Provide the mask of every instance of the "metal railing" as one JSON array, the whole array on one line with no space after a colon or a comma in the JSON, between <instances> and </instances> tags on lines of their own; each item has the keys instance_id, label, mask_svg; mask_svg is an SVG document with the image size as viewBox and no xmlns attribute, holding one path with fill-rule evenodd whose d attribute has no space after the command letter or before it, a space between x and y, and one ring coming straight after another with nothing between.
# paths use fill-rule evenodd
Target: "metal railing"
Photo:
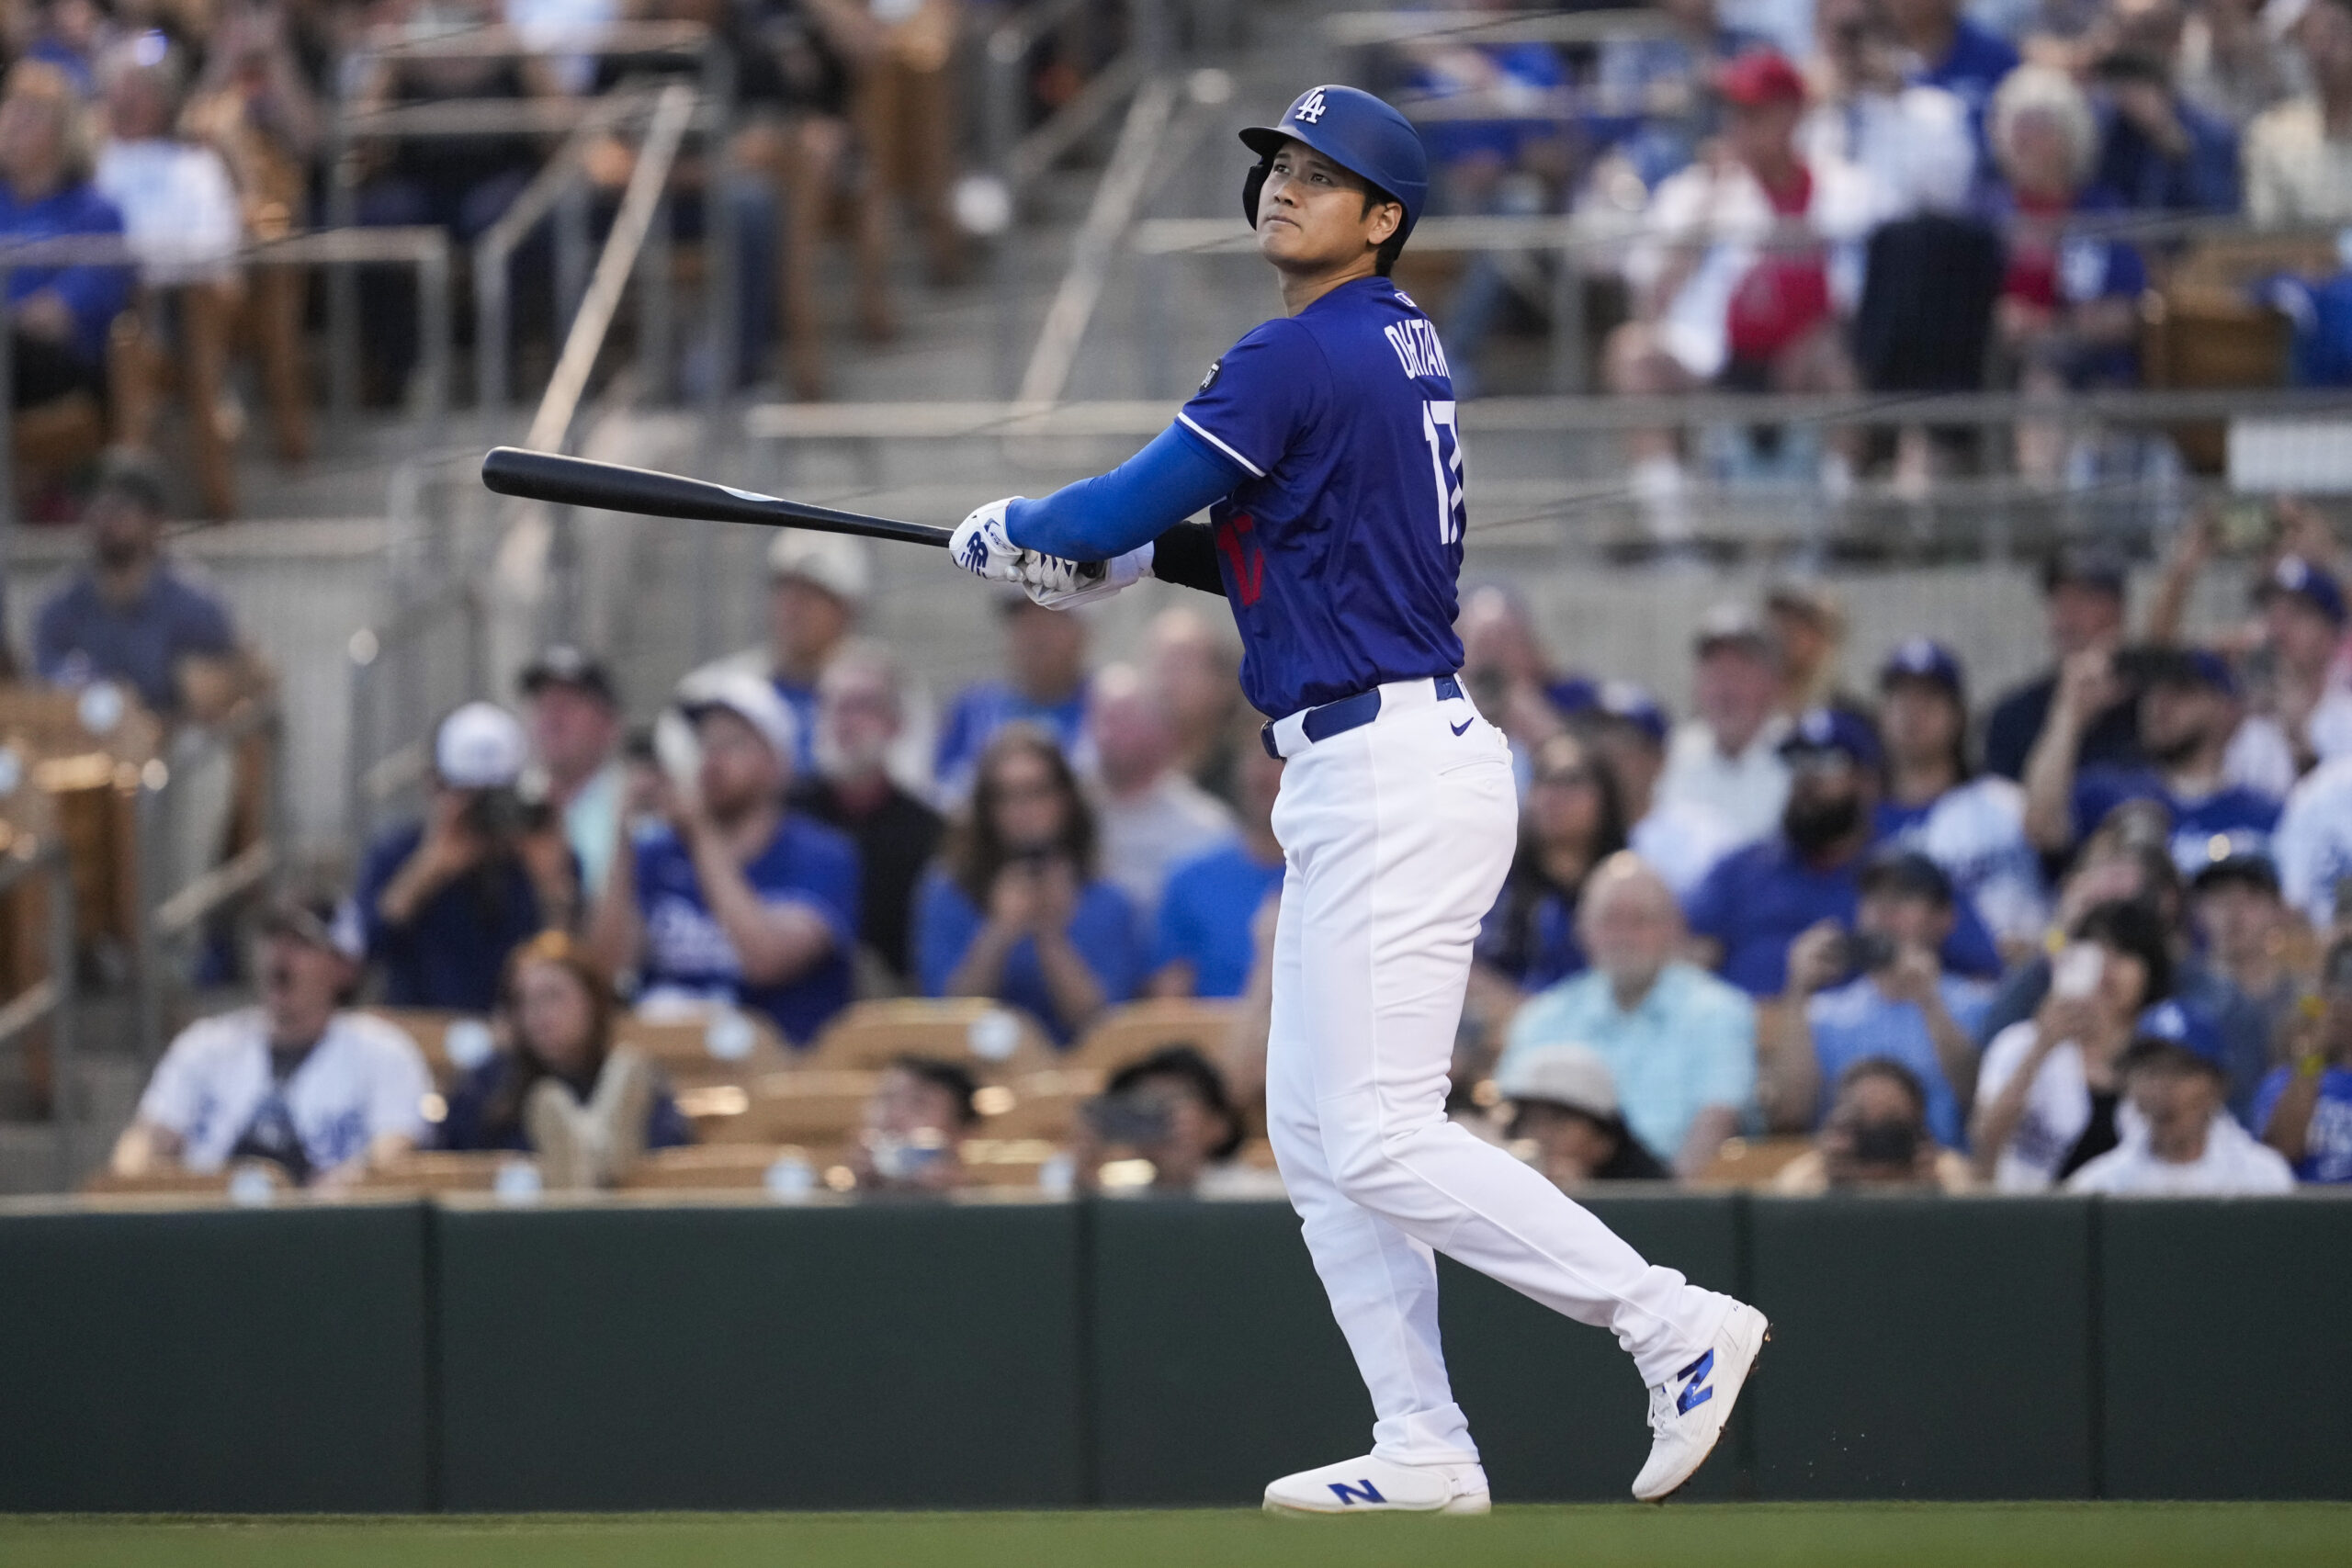
<instances>
[{"instance_id":1,"label":"metal railing","mask_svg":"<svg viewBox=\"0 0 2352 1568\"><path fill-rule=\"evenodd\" d=\"M0 1050L16 1044L46 1021L49 1031L55 1184L59 1191L70 1190L78 1173L76 1137L81 1087L76 1066L77 987L76 908L70 863L62 834L17 837L0 862L0 898L38 879L47 893L46 976L0 1003Z\"/></svg>"}]
</instances>

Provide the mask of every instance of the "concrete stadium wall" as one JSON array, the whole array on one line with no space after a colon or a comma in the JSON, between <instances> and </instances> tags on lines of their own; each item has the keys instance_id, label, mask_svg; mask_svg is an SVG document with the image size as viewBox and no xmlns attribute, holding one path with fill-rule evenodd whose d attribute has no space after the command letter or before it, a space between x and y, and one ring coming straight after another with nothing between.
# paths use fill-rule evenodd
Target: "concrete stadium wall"
<instances>
[{"instance_id":1,"label":"concrete stadium wall","mask_svg":"<svg viewBox=\"0 0 2352 1568\"><path fill-rule=\"evenodd\" d=\"M166 1213L17 1210L0 1219L0 1510L322 1511L1250 1505L1272 1475L1362 1450L1370 1412L1285 1207L1138 1200L1068 1204L504 1208L472 1203ZM1597 1200L1595 1211L1652 1257L1763 1304L1776 1337L1724 1450L1692 1486L1693 1498L2352 1497L2351 1371L2331 1352L2352 1287L2352 1201L1801 1200L1668 1194ZM1443 1308L1454 1377L1499 1495L1511 1500L1620 1500L1645 1450L1645 1393L1611 1341L1447 1263Z\"/></svg>"}]
</instances>

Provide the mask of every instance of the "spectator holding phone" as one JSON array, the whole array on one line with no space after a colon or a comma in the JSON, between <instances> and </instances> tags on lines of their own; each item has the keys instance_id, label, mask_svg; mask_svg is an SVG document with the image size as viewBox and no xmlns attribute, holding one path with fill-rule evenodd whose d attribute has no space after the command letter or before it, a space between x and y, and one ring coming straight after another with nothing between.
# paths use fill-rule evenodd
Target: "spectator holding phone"
<instances>
[{"instance_id":1,"label":"spectator holding phone","mask_svg":"<svg viewBox=\"0 0 2352 1568\"><path fill-rule=\"evenodd\" d=\"M477 701L456 709L436 727L434 742L434 776L424 819L393 826L370 845L359 874L356 901L366 926L368 955L383 971L381 999L388 1005L488 1014L497 1001L502 974L510 954L538 931L569 925L577 901L577 872L560 822L549 810L526 802L517 789L527 753L523 728L510 713L494 705Z\"/></svg>"},{"instance_id":2,"label":"spectator holding phone","mask_svg":"<svg viewBox=\"0 0 2352 1568\"><path fill-rule=\"evenodd\" d=\"M943 1192L963 1183L960 1142L979 1118L975 1103L977 1087L967 1069L954 1062L907 1055L899 1058L885 1073L865 1110L862 1128L848 1161L861 1190Z\"/></svg>"},{"instance_id":3,"label":"spectator holding phone","mask_svg":"<svg viewBox=\"0 0 2352 1568\"><path fill-rule=\"evenodd\" d=\"M970 803L918 895L915 945L918 974L925 995L992 997L1035 1013L1058 1043L1069 1044L1104 1009L1136 993L1143 958L1129 902L1114 886L1096 874L1096 822L1052 733L1018 722L999 731L979 755Z\"/></svg>"},{"instance_id":4,"label":"spectator holding phone","mask_svg":"<svg viewBox=\"0 0 2352 1568\"><path fill-rule=\"evenodd\" d=\"M2323 970L2323 993L2313 1000L2315 1013L2298 1034L2290 1063L2274 1070L2263 1083L2250 1121L2266 1144L2290 1161L2297 1179L2309 1183L2352 1184L2352 939L2339 938L2328 950Z\"/></svg>"},{"instance_id":5,"label":"spectator holding phone","mask_svg":"<svg viewBox=\"0 0 2352 1568\"><path fill-rule=\"evenodd\" d=\"M1215 1184L1220 1169L1240 1146L1244 1129L1220 1071L1192 1045L1171 1043L1114 1073L1102 1095L1086 1105L1072 1156L1080 1185L1094 1186L1107 1156L1147 1160L1152 1168L1148 1187L1155 1192L1194 1193Z\"/></svg>"},{"instance_id":6,"label":"spectator holding phone","mask_svg":"<svg viewBox=\"0 0 2352 1568\"><path fill-rule=\"evenodd\" d=\"M1495 1085L1510 1110L1503 1130L1513 1149L1556 1186L1568 1189L1600 1180L1669 1180L1674 1174L1643 1145L1624 1121L1609 1063L1590 1047L1575 1043L1540 1045L1516 1054Z\"/></svg>"},{"instance_id":7,"label":"spectator holding phone","mask_svg":"<svg viewBox=\"0 0 2352 1568\"><path fill-rule=\"evenodd\" d=\"M1837 1077L1833 1099L1813 1147L1776 1173L1770 1190L1783 1196L1815 1196L1827 1191L1910 1190L1964 1191L1975 1185L1967 1161L1949 1147L1942 1147L1928 1130L1928 1090L1916 1073L1901 1063L1883 1056L1866 1056L1849 1063Z\"/></svg>"},{"instance_id":8,"label":"spectator holding phone","mask_svg":"<svg viewBox=\"0 0 2352 1568\"><path fill-rule=\"evenodd\" d=\"M1979 1069L1970 1141L1977 1174L2001 1191L2045 1191L2118 1144L2119 1063L2146 1013L2168 997L2173 960L2163 922L2149 905L2135 901L2113 901L2093 907L2073 929L2071 944L2055 959L2050 991L2032 1018L2012 1025L1991 1041Z\"/></svg>"},{"instance_id":9,"label":"spectator holding phone","mask_svg":"<svg viewBox=\"0 0 2352 1568\"><path fill-rule=\"evenodd\" d=\"M2224 1102L2226 1077L2216 1037L2193 1032L2168 1034L2160 1030L2137 1036L2117 1064L2121 1089L2136 1115L2120 1122L2118 1145L2086 1164L2064 1182L2067 1190L2120 1196L2255 1196L2291 1191L2295 1179L2288 1162L2275 1150L2257 1142L2228 1114Z\"/></svg>"},{"instance_id":10,"label":"spectator holding phone","mask_svg":"<svg viewBox=\"0 0 2352 1568\"><path fill-rule=\"evenodd\" d=\"M1834 920L1819 921L1791 945L1787 998L1799 1021L1764 1055L1762 1100L1775 1125L1803 1129L1831 1110L1823 1090L1866 1059L1893 1060L1915 1079L1925 1100L1926 1128L1939 1145L1958 1147L1977 1068L1973 1033L1991 998L1986 984L1944 974L1938 953L1956 921L1951 881L1933 861L1917 852L1897 852L1877 857L1861 872L1858 914L1850 931Z\"/></svg>"}]
</instances>

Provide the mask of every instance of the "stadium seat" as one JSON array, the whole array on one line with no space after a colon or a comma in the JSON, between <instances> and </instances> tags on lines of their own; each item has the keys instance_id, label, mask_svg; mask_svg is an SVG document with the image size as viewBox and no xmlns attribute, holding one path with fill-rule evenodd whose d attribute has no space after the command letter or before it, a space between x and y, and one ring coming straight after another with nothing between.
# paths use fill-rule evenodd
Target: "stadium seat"
<instances>
[{"instance_id":1,"label":"stadium seat","mask_svg":"<svg viewBox=\"0 0 2352 1568\"><path fill-rule=\"evenodd\" d=\"M1238 1005L1229 999L1158 998L1134 1002L1111 1010L1101 1018L1065 1058L1067 1065L1097 1070L1106 1075L1164 1046L1173 1044L1192 1044L1213 1061L1220 1060Z\"/></svg>"},{"instance_id":2,"label":"stadium seat","mask_svg":"<svg viewBox=\"0 0 2352 1568\"><path fill-rule=\"evenodd\" d=\"M1027 1139L1065 1140L1075 1131L1080 1105L1100 1093L1106 1075L1086 1067L1066 1066L1024 1073L1003 1083L983 1086L974 1098L983 1136L995 1140Z\"/></svg>"},{"instance_id":3,"label":"stadium seat","mask_svg":"<svg viewBox=\"0 0 2352 1568\"><path fill-rule=\"evenodd\" d=\"M764 1074L744 1085L712 1085L678 1090L679 1108L692 1120L702 1142L718 1144L839 1143L855 1130L882 1075L876 1072L806 1068Z\"/></svg>"},{"instance_id":4,"label":"stadium seat","mask_svg":"<svg viewBox=\"0 0 2352 1568\"><path fill-rule=\"evenodd\" d=\"M290 1184L280 1168L264 1161L247 1161L217 1172L194 1172L175 1168L153 1170L137 1175L123 1175L101 1169L84 1184L84 1193L101 1196L136 1196L228 1200L232 1180L259 1181L272 1193L290 1190Z\"/></svg>"},{"instance_id":5,"label":"stadium seat","mask_svg":"<svg viewBox=\"0 0 2352 1568\"><path fill-rule=\"evenodd\" d=\"M780 1035L770 1021L755 1013L731 1009L713 1009L678 1017L622 1016L615 1023L615 1043L634 1045L661 1067L673 1084L681 1088L722 1084L743 1084L765 1074L786 1070L794 1065Z\"/></svg>"},{"instance_id":6,"label":"stadium seat","mask_svg":"<svg viewBox=\"0 0 2352 1568\"><path fill-rule=\"evenodd\" d=\"M618 1183L623 1190L775 1190L803 1179L821 1187L821 1171L835 1161L831 1154L791 1144L746 1143L692 1146L654 1151L635 1164ZM779 1173L775 1168L796 1162L808 1172L805 1178Z\"/></svg>"},{"instance_id":7,"label":"stadium seat","mask_svg":"<svg viewBox=\"0 0 2352 1568\"><path fill-rule=\"evenodd\" d=\"M366 1174L354 1190L375 1194L396 1193L431 1194L492 1191L500 1186L502 1173L511 1167L531 1165L530 1156L510 1151L416 1151Z\"/></svg>"},{"instance_id":8,"label":"stadium seat","mask_svg":"<svg viewBox=\"0 0 2352 1568\"><path fill-rule=\"evenodd\" d=\"M987 998L899 998L858 1003L844 1010L820 1038L806 1061L809 1068L878 1070L899 1056L910 1054L961 1063L981 1078L1002 1081L1023 1071L1046 1068L1060 1062L1040 1024L1027 1014Z\"/></svg>"},{"instance_id":9,"label":"stadium seat","mask_svg":"<svg viewBox=\"0 0 2352 1568\"><path fill-rule=\"evenodd\" d=\"M1765 1189L1781 1168L1812 1148L1811 1139L1802 1136L1781 1136L1753 1139L1736 1137L1726 1141L1711 1162L1692 1180L1692 1186L1741 1189Z\"/></svg>"},{"instance_id":10,"label":"stadium seat","mask_svg":"<svg viewBox=\"0 0 2352 1568\"><path fill-rule=\"evenodd\" d=\"M984 1188L1037 1188L1041 1183L1041 1175L1060 1152L1052 1141L1039 1138L1005 1139L978 1137L965 1140L959 1150L968 1183Z\"/></svg>"},{"instance_id":11,"label":"stadium seat","mask_svg":"<svg viewBox=\"0 0 2352 1568\"><path fill-rule=\"evenodd\" d=\"M406 1033L424 1055L438 1087L446 1091L468 1075L496 1048L487 1021L469 1015L442 1010L377 1008L366 1010Z\"/></svg>"}]
</instances>

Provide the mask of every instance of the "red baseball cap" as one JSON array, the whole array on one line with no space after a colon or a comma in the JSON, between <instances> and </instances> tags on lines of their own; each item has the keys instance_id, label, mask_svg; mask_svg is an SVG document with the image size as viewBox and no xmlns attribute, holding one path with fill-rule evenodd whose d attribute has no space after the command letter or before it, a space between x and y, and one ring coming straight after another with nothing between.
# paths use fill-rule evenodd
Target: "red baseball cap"
<instances>
[{"instance_id":1,"label":"red baseball cap","mask_svg":"<svg viewBox=\"0 0 2352 1568\"><path fill-rule=\"evenodd\" d=\"M1807 96L1805 83L1796 67L1782 54L1768 48L1747 51L1719 69L1714 77L1715 89L1726 102L1745 107L1758 107L1781 101L1803 103Z\"/></svg>"}]
</instances>

